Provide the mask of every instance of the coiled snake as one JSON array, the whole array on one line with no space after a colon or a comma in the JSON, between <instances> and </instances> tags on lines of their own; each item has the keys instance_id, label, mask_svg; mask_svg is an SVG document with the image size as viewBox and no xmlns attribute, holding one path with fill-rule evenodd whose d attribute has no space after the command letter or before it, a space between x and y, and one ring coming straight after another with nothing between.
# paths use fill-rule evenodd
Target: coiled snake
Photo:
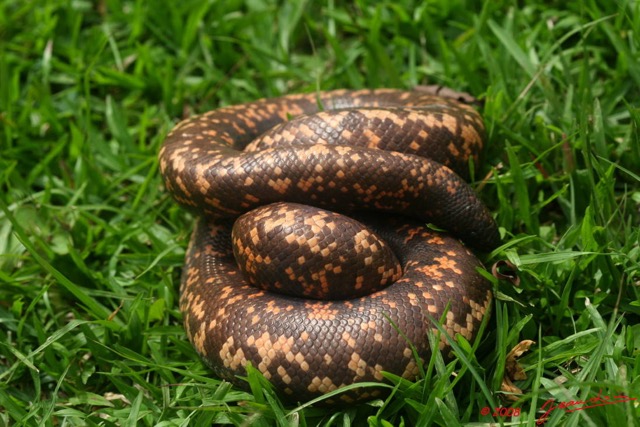
<instances>
[{"instance_id":1,"label":"coiled snake","mask_svg":"<svg viewBox=\"0 0 640 427\"><path fill-rule=\"evenodd\" d=\"M179 203L199 213L186 258L181 287L181 303L187 335L206 363L220 376L235 382L249 361L281 391L301 401L352 383L383 380L383 370L413 380L420 370L412 346L423 361L429 357L428 332L436 330L431 319L444 317L444 329L472 340L491 301L490 285L478 272L479 262L466 246L488 251L500 242L494 220L463 179L483 146L484 128L479 114L470 106L417 91L366 90L288 96L222 108L182 121L170 132L160 152L160 167L167 188ZM358 388L340 396L346 401L369 399L379 392ZM453 237L426 227L428 222L448 231ZM355 296L348 296L343 289L350 284L357 289ZM352 213L356 219L345 218L333 212ZM265 290L270 285L286 295ZM446 348L444 336L439 347Z\"/></svg>"}]
</instances>

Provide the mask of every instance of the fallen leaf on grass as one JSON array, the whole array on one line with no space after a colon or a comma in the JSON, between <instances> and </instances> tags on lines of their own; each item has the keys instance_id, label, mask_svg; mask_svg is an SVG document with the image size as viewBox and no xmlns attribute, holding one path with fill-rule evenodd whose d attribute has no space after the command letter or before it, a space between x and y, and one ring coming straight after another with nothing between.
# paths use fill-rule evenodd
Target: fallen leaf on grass
<instances>
[{"instance_id":1,"label":"fallen leaf on grass","mask_svg":"<svg viewBox=\"0 0 640 427\"><path fill-rule=\"evenodd\" d=\"M513 401L518 401L518 395L522 395L522 390L517 387L513 382L514 381L523 380L527 378L523 368L518 364L517 359L519 357L531 347L536 342L531 340L523 340L510 350L506 358L505 374L501 386L501 391L505 392L505 399Z\"/></svg>"}]
</instances>

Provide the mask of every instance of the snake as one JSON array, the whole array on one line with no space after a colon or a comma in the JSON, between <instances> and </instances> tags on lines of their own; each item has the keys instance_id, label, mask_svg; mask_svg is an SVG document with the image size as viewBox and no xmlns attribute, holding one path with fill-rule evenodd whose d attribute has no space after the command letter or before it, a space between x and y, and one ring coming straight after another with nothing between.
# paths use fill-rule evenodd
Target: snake
<instances>
[{"instance_id":1,"label":"snake","mask_svg":"<svg viewBox=\"0 0 640 427\"><path fill-rule=\"evenodd\" d=\"M468 183L470 165L477 166L487 137L482 117L474 107L455 100L416 90L380 89L344 90L284 95L222 107L182 120L169 132L160 149L159 164L165 187L177 202L194 214L195 221L181 276L180 303L186 334L198 354L218 378L246 386L247 365L257 369L281 395L298 401L309 400L354 384L332 395L336 402L349 403L373 399L386 393L383 387L358 387L359 383L385 383L391 375L414 381L437 347L444 357L452 356L450 342L440 331L472 341L491 310L492 294L490 282L481 274L482 265L474 251L486 253L501 244L496 221ZM430 346L429 335L436 337Z\"/></svg>"}]
</instances>

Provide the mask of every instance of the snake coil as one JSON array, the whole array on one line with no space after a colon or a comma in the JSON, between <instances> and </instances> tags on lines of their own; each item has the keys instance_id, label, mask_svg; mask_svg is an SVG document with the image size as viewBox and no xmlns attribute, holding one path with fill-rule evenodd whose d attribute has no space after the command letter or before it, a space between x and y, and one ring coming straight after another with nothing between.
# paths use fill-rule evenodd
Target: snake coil
<instances>
[{"instance_id":1,"label":"snake coil","mask_svg":"<svg viewBox=\"0 0 640 427\"><path fill-rule=\"evenodd\" d=\"M444 317L445 331L473 339L493 297L488 283L476 270L482 265L467 247L490 251L500 243L494 219L465 182L470 161L476 163L484 142L484 127L480 116L471 106L420 92L382 89L294 95L221 108L182 121L168 135L160 153L160 167L167 188L179 203L198 213L183 272L180 304L188 337L202 358L220 376L235 382L249 361L280 390L298 400L305 400L356 382L383 381L383 370L413 380L419 373L419 359L428 359L430 352L427 335L436 329L430 319ZM357 388L339 396L346 401L370 399L380 393L379 389ZM450 235L427 228L426 222L446 230ZM355 295L344 291L348 286L356 288ZM446 348L448 342L442 337L439 347Z\"/></svg>"}]
</instances>

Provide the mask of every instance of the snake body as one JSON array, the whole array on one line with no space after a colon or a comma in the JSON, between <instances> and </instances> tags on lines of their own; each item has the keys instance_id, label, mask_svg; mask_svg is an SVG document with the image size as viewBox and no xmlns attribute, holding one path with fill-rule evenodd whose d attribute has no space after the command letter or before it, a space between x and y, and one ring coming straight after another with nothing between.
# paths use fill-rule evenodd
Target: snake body
<instances>
[{"instance_id":1,"label":"snake body","mask_svg":"<svg viewBox=\"0 0 640 427\"><path fill-rule=\"evenodd\" d=\"M470 162L476 162L485 140L481 116L470 106L416 91L368 90L292 95L217 109L180 122L169 134L160 152L160 167L167 188L179 203L199 213L188 250L181 285L181 304L187 335L205 362L220 376L236 383L249 361L282 392L302 401L359 381L384 381L383 370L413 380L419 373L419 363L430 356L427 335L436 328L431 320L443 317L445 331L473 339L492 299L489 283L476 271L482 265L467 247L488 251L500 243L495 221L464 180ZM355 388L339 396L346 401L369 399L380 390ZM450 235L427 228L427 221L447 230ZM351 281L357 289L354 295L343 290ZM442 336L439 346L444 350L448 343ZM346 220L341 213L355 216ZM275 294L271 288L287 293Z\"/></svg>"}]
</instances>

